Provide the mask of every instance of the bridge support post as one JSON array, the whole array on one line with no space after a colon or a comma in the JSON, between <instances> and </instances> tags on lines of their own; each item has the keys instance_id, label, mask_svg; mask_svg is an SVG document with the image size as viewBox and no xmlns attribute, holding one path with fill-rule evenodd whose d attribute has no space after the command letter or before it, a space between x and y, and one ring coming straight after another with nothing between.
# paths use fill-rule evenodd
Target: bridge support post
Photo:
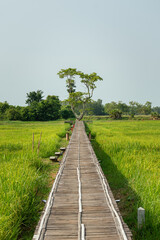
<instances>
[{"instance_id":1,"label":"bridge support post","mask_svg":"<svg viewBox=\"0 0 160 240\"><path fill-rule=\"evenodd\" d=\"M67 131L66 136L66 140L69 141L69 133Z\"/></svg>"}]
</instances>

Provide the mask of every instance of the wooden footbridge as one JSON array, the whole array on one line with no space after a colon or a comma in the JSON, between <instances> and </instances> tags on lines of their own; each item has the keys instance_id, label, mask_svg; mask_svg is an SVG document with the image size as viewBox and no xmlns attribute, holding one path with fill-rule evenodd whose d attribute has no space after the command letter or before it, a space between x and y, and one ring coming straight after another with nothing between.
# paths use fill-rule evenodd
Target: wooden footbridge
<instances>
[{"instance_id":1,"label":"wooden footbridge","mask_svg":"<svg viewBox=\"0 0 160 240\"><path fill-rule=\"evenodd\" d=\"M54 239L61 240L88 240L92 239L103 240L107 239L110 240L131 240L131 233L130 231L123 221L106 179L102 171L85 131L83 122L77 121L70 141L65 153L51 191L45 208L35 232L33 239L40 240L50 240Z\"/></svg>"}]
</instances>

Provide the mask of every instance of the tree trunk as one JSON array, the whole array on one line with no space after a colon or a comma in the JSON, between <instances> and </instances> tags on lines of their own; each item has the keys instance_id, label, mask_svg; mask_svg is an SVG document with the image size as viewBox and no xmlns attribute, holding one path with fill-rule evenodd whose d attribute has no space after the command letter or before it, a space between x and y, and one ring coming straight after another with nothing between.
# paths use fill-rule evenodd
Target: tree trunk
<instances>
[{"instance_id":1,"label":"tree trunk","mask_svg":"<svg viewBox=\"0 0 160 240\"><path fill-rule=\"evenodd\" d=\"M84 115L84 108L83 106L83 110L81 114L79 115L78 116L74 110L74 108L72 104L71 106L71 109L73 113L78 121L82 120Z\"/></svg>"}]
</instances>

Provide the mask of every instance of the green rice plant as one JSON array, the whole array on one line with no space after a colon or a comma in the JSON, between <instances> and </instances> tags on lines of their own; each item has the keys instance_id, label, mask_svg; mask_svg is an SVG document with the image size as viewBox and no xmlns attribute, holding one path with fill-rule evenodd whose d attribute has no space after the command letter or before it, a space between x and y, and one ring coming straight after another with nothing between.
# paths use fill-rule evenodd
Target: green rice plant
<instances>
[{"instance_id":1,"label":"green rice plant","mask_svg":"<svg viewBox=\"0 0 160 240\"><path fill-rule=\"evenodd\" d=\"M39 213L43 206L41 201L48 192L49 191L48 187L49 175L51 169L58 169L58 165L51 165L49 161L44 160L54 153L60 146L61 139L69 125L64 125L63 121L55 121L53 122L4 122L0 122L0 194L0 240L26 239L25 238L25 232L33 232L36 223L39 217ZM42 132L41 140L39 148L39 157L37 151L41 133ZM34 134L34 150L33 147L33 132ZM31 240L32 236L30 233L30 238L26 238Z\"/></svg>"},{"instance_id":2,"label":"green rice plant","mask_svg":"<svg viewBox=\"0 0 160 240\"><path fill-rule=\"evenodd\" d=\"M160 121L111 121L113 122L105 121L94 121L93 123L87 124L95 138L91 140L98 158L101 160L101 165L114 194L115 198L121 199L119 206L121 213L123 216L126 223L128 224L132 231L135 239L143 239L147 240L152 239L159 239L160 225L160 146ZM145 226L139 231L137 228L137 208L141 206L146 210L146 219Z\"/></svg>"}]
</instances>

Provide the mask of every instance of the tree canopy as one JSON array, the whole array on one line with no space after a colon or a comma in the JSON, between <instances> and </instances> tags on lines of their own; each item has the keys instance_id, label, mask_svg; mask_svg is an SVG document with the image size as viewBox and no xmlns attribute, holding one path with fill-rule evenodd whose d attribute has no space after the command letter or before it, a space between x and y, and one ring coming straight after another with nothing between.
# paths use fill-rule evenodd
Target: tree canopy
<instances>
[{"instance_id":1,"label":"tree canopy","mask_svg":"<svg viewBox=\"0 0 160 240\"><path fill-rule=\"evenodd\" d=\"M37 92L34 91L27 93L27 97L26 104L30 105L34 102L38 102L42 101L43 97L43 91L39 90L37 90Z\"/></svg>"},{"instance_id":2,"label":"tree canopy","mask_svg":"<svg viewBox=\"0 0 160 240\"><path fill-rule=\"evenodd\" d=\"M62 78L66 78L66 87L69 94L68 101L69 105L70 105L73 112L75 116L78 120L81 120L83 118L85 111L85 107L87 103L91 102L91 99L93 95L94 90L96 87L96 82L103 79L94 72L90 74L86 74L80 71L79 71L75 68L69 68L67 69L60 69L62 70L58 72L59 77ZM75 79L77 76L78 78L85 88L85 90L84 92L80 91L76 91L76 88Z\"/></svg>"}]
</instances>

